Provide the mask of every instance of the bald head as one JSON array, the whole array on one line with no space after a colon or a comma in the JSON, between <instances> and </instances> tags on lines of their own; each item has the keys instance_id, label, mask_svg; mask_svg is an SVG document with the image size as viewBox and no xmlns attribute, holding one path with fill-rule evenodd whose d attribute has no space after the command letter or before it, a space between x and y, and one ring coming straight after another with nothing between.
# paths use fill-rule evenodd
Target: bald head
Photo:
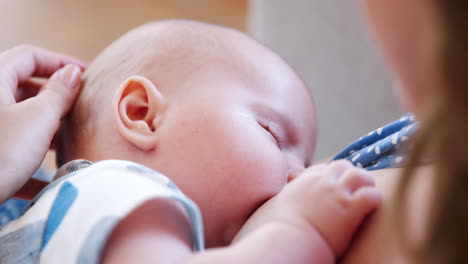
<instances>
[{"instance_id":1,"label":"bald head","mask_svg":"<svg viewBox=\"0 0 468 264\"><path fill-rule=\"evenodd\" d=\"M93 93L106 87L113 87L112 83L121 83L124 79L133 74L139 74L149 77L156 76L160 77L176 75L178 79L204 67L210 66L214 63L231 64L228 66L236 66L236 57L240 58L246 55L250 60L254 54L245 54L254 49L266 49L242 33L226 27L188 20L170 20L160 22L155 22L143 25L127 33L115 41L102 52L93 62L84 74L85 83L85 90L89 90Z\"/></svg>"},{"instance_id":2,"label":"bald head","mask_svg":"<svg viewBox=\"0 0 468 264\"><path fill-rule=\"evenodd\" d=\"M155 22L143 25L125 34L115 41L96 57L84 74L84 86L74 109L75 119L80 120L80 124L88 124L95 119L104 105L109 103L113 91L128 77L134 75L142 75L153 81L155 85L165 93L177 92L182 83L199 71L206 70L211 67L228 67L249 73L248 66L242 63L246 60L253 60L254 56L258 56L258 51L270 52L262 46L242 33L229 28L200 22L184 20L169 20L160 22Z\"/></svg>"},{"instance_id":3,"label":"bald head","mask_svg":"<svg viewBox=\"0 0 468 264\"><path fill-rule=\"evenodd\" d=\"M193 79L201 74L218 76L231 74L225 78L234 78L247 83L258 83L252 86L265 87L271 86L262 82L275 78L279 65L282 67L280 71L296 76L295 72L278 56L251 38L240 32L229 28L200 22L183 20L167 20L143 25L125 34L110 45L95 58L84 74L84 86L79 97L76 102L69 119L67 132L72 138L68 141L77 142L85 140L95 133L98 124L106 124L114 93L125 80L131 76L138 75L146 77L167 97L175 97L187 94L187 89L198 89L191 84ZM258 68L262 68L266 70L259 72Z\"/></svg>"}]
</instances>

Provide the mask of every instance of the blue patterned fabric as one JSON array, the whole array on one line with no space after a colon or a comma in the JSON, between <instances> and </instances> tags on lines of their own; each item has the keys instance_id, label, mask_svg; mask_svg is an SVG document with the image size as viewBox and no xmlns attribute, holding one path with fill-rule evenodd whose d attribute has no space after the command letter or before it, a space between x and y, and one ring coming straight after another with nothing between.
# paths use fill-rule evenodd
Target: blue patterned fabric
<instances>
[{"instance_id":1,"label":"blue patterned fabric","mask_svg":"<svg viewBox=\"0 0 468 264\"><path fill-rule=\"evenodd\" d=\"M56 197L49 214L45 227L44 231L43 238L40 250L42 251L47 244L62 221L67 212L76 199L78 195L78 189L74 185L69 182L65 182L61 187Z\"/></svg>"},{"instance_id":2,"label":"blue patterned fabric","mask_svg":"<svg viewBox=\"0 0 468 264\"><path fill-rule=\"evenodd\" d=\"M64 165L56 173L57 180L53 181L30 202L22 216L6 225L0 231L0 263L45 263L49 264L60 263L99 263L106 242L119 221L147 201L158 199L168 199L177 201L185 210L192 232L192 247L194 251L204 250L204 238L202 218L199 209L195 203L183 194L181 190L165 176L151 169L139 164L127 161L117 160L107 160L94 163L84 160L75 160Z\"/></svg>"},{"instance_id":3,"label":"blue patterned fabric","mask_svg":"<svg viewBox=\"0 0 468 264\"><path fill-rule=\"evenodd\" d=\"M407 114L396 121L386 125L373 131L367 135L362 137L351 144L333 158L332 160L346 159L350 161L356 166L364 168L368 170L374 170L390 168L401 167L406 164L406 157L400 153L401 148L407 145L409 139L417 129L418 125L413 114Z\"/></svg>"},{"instance_id":4,"label":"blue patterned fabric","mask_svg":"<svg viewBox=\"0 0 468 264\"><path fill-rule=\"evenodd\" d=\"M0 228L5 225L11 221L16 219L21 216L27 205L28 205L29 201L11 198L6 201L0 205ZM50 179L50 176L44 169L40 168L32 177L36 179L40 179L46 181Z\"/></svg>"},{"instance_id":5,"label":"blue patterned fabric","mask_svg":"<svg viewBox=\"0 0 468 264\"><path fill-rule=\"evenodd\" d=\"M2 204L0 206L0 227L4 226L5 225L11 221L20 217L22 213L28 204L30 202L26 201L12 198L13 199L9 199Z\"/></svg>"}]
</instances>

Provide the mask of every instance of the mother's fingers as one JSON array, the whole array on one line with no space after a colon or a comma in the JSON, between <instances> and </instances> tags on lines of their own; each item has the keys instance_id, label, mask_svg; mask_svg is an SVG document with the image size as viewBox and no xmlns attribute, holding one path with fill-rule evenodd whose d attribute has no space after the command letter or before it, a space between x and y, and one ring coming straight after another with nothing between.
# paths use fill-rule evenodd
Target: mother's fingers
<instances>
[{"instance_id":1,"label":"mother's fingers","mask_svg":"<svg viewBox=\"0 0 468 264\"><path fill-rule=\"evenodd\" d=\"M86 66L85 63L75 58L36 47L35 46L24 46L19 46L0 54L0 99L2 103L13 103L11 101L16 93L16 90L19 84L25 82L31 78L29 77L48 77L67 64L74 64L79 66L83 71Z\"/></svg>"},{"instance_id":2,"label":"mother's fingers","mask_svg":"<svg viewBox=\"0 0 468 264\"><path fill-rule=\"evenodd\" d=\"M36 96L44 85L46 84L47 80L48 79L40 78L33 78L29 80L20 84L18 89L15 95L14 96L17 103L25 100L32 97Z\"/></svg>"},{"instance_id":3,"label":"mother's fingers","mask_svg":"<svg viewBox=\"0 0 468 264\"><path fill-rule=\"evenodd\" d=\"M84 62L76 58L62 54L49 51L38 47L26 45L22 45L6 51L0 55L0 71L7 70L14 70L17 74L19 82L25 81L32 77L48 77L53 74L53 73L67 64L74 64L78 66L83 70L85 69L86 65Z\"/></svg>"}]
</instances>

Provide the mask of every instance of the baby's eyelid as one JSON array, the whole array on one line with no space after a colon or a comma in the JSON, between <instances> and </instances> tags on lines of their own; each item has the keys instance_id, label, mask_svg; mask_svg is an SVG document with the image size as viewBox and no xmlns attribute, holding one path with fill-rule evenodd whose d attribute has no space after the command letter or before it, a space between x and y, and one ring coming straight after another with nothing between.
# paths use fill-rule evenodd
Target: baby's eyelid
<instances>
[{"instance_id":1,"label":"baby's eyelid","mask_svg":"<svg viewBox=\"0 0 468 264\"><path fill-rule=\"evenodd\" d=\"M267 132L271 134L272 138L273 137L279 148L282 148L283 144L283 143L280 136L278 131L278 127L272 122L270 121L266 121L268 122L259 122L259 123Z\"/></svg>"}]
</instances>

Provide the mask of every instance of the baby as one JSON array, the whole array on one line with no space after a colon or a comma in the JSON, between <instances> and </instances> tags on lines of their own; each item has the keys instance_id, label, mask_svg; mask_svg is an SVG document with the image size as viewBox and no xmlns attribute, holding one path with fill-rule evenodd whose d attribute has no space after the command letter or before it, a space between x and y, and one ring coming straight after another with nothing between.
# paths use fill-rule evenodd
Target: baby
<instances>
[{"instance_id":1,"label":"baby","mask_svg":"<svg viewBox=\"0 0 468 264\"><path fill-rule=\"evenodd\" d=\"M70 115L63 123L57 151L59 164L67 163L58 171L59 178L37 197L23 217L3 230L0 236L28 227L31 219L42 219L38 214L45 213L41 239L30 253L46 263L155 263L333 263L342 255L361 221L379 205L380 196L367 172L343 161L309 167L315 145L316 128L314 108L308 89L291 67L278 56L242 33L222 27L197 22L176 20L148 24L134 29L113 43L98 56L85 72L83 89Z\"/></svg>"}]
</instances>

